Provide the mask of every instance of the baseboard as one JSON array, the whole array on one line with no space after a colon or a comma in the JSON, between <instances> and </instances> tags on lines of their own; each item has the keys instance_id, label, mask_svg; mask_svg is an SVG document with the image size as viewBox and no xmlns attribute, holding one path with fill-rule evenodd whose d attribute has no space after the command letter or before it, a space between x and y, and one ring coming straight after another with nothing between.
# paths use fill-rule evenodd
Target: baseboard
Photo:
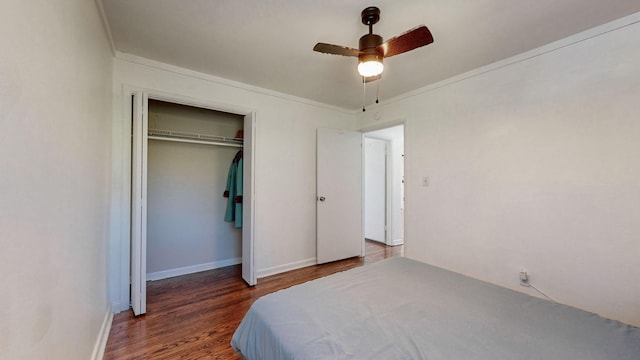
<instances>
[{"instance_id":1,"label":"baseboard","mask_svg":"<svg viewBox=\"0 0 640 360\"><path fill-rule=\"evenodd\" d=\"M263 269L257 271L257 278L261 278L293 270L313 265L316 265L317 261L315 257L282 265Z\"/></svg>"},{"instance_id":2,"label":"baseboard","mask_svg":"<svg viewBox=\"0 0 640 360\"><path fill-rule=\"evenodd\" d=\"M156 272L147 274L147 281L153 281L158 280L204 271L240 264L242 263L242 258L231 258L233 259L228 259L217 261L201 264Z\"/></svg>"},{"instance_id":3,"label":"baseboard","mask_svg":"<svg viewBox=\"0 0 640 360\"><path fill-rule=\"evenodd\" d=\"M90 359L93 360L103 360L104 354L110 331L113 319L113 313L110 305L108 305L106 311L104 319L96 342Z\"/></svg>"},{"instance_id":4,"label":"baseboard","mask_svg":"<svg viewBox=\"0 0 640 360\"><path fill-rule=\"evenodd\" d=\"M386 245L392 246L403 245L404 241L404 239L402 238L397 238L399 239L394 239L390 241L391 242Z\"/></svg>"}]
</instances>

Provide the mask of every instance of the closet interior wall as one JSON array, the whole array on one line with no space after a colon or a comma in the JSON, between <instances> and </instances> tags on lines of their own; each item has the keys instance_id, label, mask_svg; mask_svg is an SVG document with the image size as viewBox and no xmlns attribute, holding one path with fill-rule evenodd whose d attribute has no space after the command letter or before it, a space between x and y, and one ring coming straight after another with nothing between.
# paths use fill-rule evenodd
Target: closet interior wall
<instances>
[{"instance_id":1,"label":"closet interior wall","mask_svg":"<svg viewBox=\"0 0 640 360\"><path fill-rule=\"evenodd\" d=\"M241 263L242 253L242 232L224 219L227 199L223 197L230 165L235 155L242 148L157 140L150 139L148 143L147 212L147 279L152 280ZM243 116L149 99L148 111L149 130L156 129L213 135L233 138L243 126Z\"/></svg>"}]
</instances>

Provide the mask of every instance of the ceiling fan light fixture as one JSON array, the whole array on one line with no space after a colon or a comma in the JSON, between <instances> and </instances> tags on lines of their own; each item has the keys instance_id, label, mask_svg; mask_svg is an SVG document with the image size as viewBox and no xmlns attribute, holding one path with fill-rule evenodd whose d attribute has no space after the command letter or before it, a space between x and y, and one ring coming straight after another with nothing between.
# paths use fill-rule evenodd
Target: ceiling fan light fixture
<instances>
[{"instance_id":1,"label":"ceiling fan light fixture","mask_svg":"<svg viewBox=\"0 0 640 360\"><path fill-rule=\"evenodd\" d=\"M358 70L359 74L364 77L374 77L379 75L383 72L384 68L382 61L382 59L375 55L362 55L359 59Z\"/></svg>"}]
</instances>

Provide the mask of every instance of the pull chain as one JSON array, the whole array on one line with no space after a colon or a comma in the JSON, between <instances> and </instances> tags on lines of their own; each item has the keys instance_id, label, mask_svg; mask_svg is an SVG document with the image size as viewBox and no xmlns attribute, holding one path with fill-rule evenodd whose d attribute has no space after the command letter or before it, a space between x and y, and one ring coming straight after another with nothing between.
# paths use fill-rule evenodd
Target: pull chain
<instances>
[{"instance_id":1,"label":"pull chain","mask_svg":"<svg viewBox=\"0 0 640 360\"><path fill-rule=\"evenodd\" d=\"M379 102L379 89L380 85L381 77L382 76L378 75L376 87L376 104L380 103Z\"/></svg>"},{"instance_id":2,"label":"pull chain","mask_svg":"<svg viewBox=\"0 0 640 360\"><path fill-rule=\"evenodd\" d=\"M365 78L363 75L362 79L363 87L363 103L362 111L364 112L366 111L365 106L365 99L366 87Z\"/></svg>"}]
</instances>

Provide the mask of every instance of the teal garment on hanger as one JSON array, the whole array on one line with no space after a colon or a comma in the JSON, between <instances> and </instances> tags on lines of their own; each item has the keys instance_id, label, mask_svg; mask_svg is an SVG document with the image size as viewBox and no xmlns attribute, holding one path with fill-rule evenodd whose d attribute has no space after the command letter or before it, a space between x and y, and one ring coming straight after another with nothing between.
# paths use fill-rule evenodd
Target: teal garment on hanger
<instances>
[{"instance_id":1,"label":"teal garment on hanger","mask_svg":"<svg viewBox=\"0 0 640 360\"><path fill-rule=\"evenodd\" d=\"M236 194L236 175L237 167L235 163L236 162L232 162L229 169L226 188L224 194L225 197L227 197L227 203L224 220L228 222L235 222L235 204L234 202Z\"/></svg>"},{"instance_id":2,"label":"teal garment on hanger","mask_svg":"<svg viewBox=\"0 0 640 360\"><path fill-rule=\"evenodd\" d=\"M237 163L236 168L236 173L235 177L236 187L235 185L236 194L234 198L235 200L235 228L241 228L243 221L243 205L242 201L243 189L243 160L244 159L240 158Z\"/></svg>"},{"instance_id":3,"label":"teal garment on hanger","mask_svg":"<svg viewBox=\"0 0 640 360\"><path fill-rule=\"evenodd\" d=\"M224 193L224 197L227 197L227 204L225 214L225 221L234 223L235 228L242 228L242 207L243 179L243 169L242 150L235 157L230 166L228 175L226 188Z\"/></svg>"}]
</instances>

